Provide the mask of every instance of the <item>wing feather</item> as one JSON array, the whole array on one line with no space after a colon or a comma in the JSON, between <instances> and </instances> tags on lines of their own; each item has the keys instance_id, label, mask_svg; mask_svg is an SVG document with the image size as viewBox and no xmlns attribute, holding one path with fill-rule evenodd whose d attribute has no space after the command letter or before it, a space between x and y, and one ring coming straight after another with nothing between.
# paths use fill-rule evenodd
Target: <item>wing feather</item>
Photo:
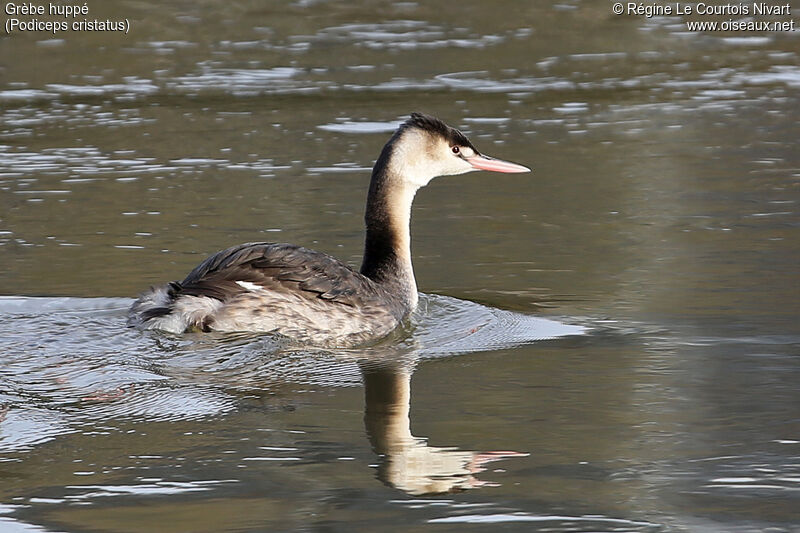
<instances>
[{"instance_id":1,"label":"wing feather","mask_svg":"<svg viewBox=\"0 0 800 533\"><path fill-rule=\"evenodd\" d=\"M338 260L326 254L290 244L258 242L238 245L216 253L204 261L188 274L176 291L179 295L205 296L224 301L249 290L236 281L252 283L266 290L293 292L309 298L319 298L351 306L361 305L375 295L373 282Z\"/></svg>"}]
</instances>

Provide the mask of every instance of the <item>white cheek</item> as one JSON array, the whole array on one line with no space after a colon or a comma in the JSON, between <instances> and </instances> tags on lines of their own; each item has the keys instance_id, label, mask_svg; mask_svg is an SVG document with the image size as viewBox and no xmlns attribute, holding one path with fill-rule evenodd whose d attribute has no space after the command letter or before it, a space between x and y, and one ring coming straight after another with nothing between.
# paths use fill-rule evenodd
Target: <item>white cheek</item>
<instances>
[{"instance_id":1,"label":"white cheek","mask_svg":"<svg viewBox=\"0 0 800 533\"><path fill-rule=\"evenodd\" d=\"M404 181L418 188L427 185L434 176L430 175L436 170L430 165L423 161L413 160L407 160L407 161L393 165L393 172L398 176L402 176Z\"/></svg>"},{"instance_id":2,"label":"white cheek","mask_svg":"<svg viewBox=\"0 0 800 533\"><path fill-rule=\"evenodd\" d=\"M433 173L433 177L448 176L462 174L473 170L472 166L462 159L451 154L446 154L441 160L429 163L427 167L429 171Z\"/></svg>"},{"instance_id":3,"label":"white cheek","mask_svg":"<svg viewBox=\"0 0 800 533\"><path fill-rule=\"evenodd\" d=\"M461 174L469 172L476 170L472 165L460 158L455 158L452 164L446 173L446 174L450 175L454 175Z\"/></svg>"}]
</instances>

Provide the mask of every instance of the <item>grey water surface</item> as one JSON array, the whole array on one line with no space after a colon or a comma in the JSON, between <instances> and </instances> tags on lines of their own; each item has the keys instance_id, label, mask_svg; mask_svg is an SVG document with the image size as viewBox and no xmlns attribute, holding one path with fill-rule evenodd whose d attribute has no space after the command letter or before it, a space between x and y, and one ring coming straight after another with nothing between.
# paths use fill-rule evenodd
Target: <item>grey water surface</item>
<instances>
[{"instance_id":1,"label":"grey water surface","mask_svg":"<svg viewBox=\"0 0 800 533\"><path fill-rule=\"evenodd\" d=\"M681 16L614 16L607 1L521 2L135 2L87 2L91 18L130 19L130 32L26 32L0 36L0 532L426 531L699 532L800 531L800 58L798 32L691 32ZM357 266L361 255L363 207L370 168L391 132L412 110L433 113L462 129L482 152L534 168L526 175L475 173L436 180L417 195L412 224L414 261L422 305L405 327L375 345L343 350L297 347L260 335L169 335L125 329L125 310L138 292L155 283L181 278L207 255L240 241L286 241L316 248Z\"/></svg>"}]
</instances>

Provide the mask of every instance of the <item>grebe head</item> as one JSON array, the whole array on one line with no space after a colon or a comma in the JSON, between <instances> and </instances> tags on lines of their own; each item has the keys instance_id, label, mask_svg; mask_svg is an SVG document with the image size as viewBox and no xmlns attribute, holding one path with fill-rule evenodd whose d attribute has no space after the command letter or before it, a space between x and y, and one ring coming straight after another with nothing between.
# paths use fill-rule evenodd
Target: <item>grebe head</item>
<instances>
[{"instance_id":1,"label":"grebe head","mask_svg":"<svg viewBox=\"0 0 800 533\"><path fill-rule=\"evenodd\" d=\"M477 170L483 170L507 173L531 172L528 168L517 164L492 158L480 153L462 132L449 126L437 118L419 113L412 113L411 117L401 125L390 142L391 154L390 172L415 188L424 187L435 177L461 174Z\"/></svg>"}]
</instances>

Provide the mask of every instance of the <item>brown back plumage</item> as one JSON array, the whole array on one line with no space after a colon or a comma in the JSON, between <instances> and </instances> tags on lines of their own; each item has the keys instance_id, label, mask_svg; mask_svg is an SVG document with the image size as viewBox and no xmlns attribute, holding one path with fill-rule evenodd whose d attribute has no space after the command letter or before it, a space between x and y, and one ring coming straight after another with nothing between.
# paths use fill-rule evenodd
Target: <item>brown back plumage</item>
<instances>
[{"instance_id":1,"label":"brown back plumage","mask_svg":"<svg viewBox=\"0 0 800 533\"><path fill-rule=\"evenodd\" d=\"M238 245L216 253L197 266L175 289L175 296L203 296L225 301L248 290L236 282L252 283L268 290L297 292L308 298L319 298L349 306L358 306L375 293L370 281L333 257L326 254L291 244L262 242Z\"/></svg>"}]
</instances>

